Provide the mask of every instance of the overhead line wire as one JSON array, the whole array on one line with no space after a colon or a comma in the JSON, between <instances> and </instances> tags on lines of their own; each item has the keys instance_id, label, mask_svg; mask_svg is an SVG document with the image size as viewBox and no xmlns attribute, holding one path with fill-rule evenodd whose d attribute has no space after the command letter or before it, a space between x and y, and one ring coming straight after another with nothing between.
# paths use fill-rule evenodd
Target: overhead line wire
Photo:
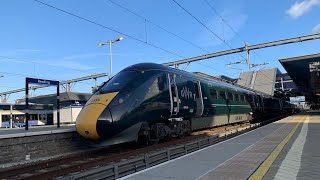
<instances>
[{"instance_id":1,"label":"overhead line wire","mask_svg":"<svg viewBox=\"0 0 320 180\"><path fill-rule=\"evenodd\" d=\"M151 24L174 36L200 49L208 53L210 53L209 51L199 46L194 43L193 43L190 41L189 41L182 37L168 30L160 25L157 24L148 19L137 13L131 10L126 7L125 7L122 5L111 0L107 0L110 2L127 11L138 17Z\"/></svg>"},{"instance_id":2,"label":"overhead line wire","mask_svg":"<svg viewBox=\"0 0 320 180\"><path fill-rule=\"evenodd\" d=\"M246 42L233 27L230 25L229 24L216 9L206 0L204 0L207 5L215 12L228 27L237 35L239 39L245 43L246 43ZM254 50L253 53L257 56L261 63L263 63L263 60L260 55L258 55ZM272 79L268 77L262 72L261 72L264 76L271 80L272 80ZM260 71L262 70L257 70ZM250 67L250 64L249 65Z\"/></svg>"},{"instance_id":3,"label":"overhead line wire","mask_svg":"<svg viewBox=\"0 0 320 180\"><path fill-rule=\"evenodd\" d=\"M155 48L159 49L163 51L179 57L184 58L186 58L174 52L168 50L161 47L144 41L140 39L125 33L121 32L117 30L91 20L80 16L67 11L54 6L43 2L38 0L33 0L36 2L51 8L64 13L72 16L82 20L98 26L104 28L122 35L130 38L137 41L148 45Z\"/></svg>"},{"instance_id":4,"label":"overhead line wire","mask_svg":"<svg viewBox=\"0 0 320 180\"><path fill-rule=\"evenodd\" d=\"M210 7L210 9L214 11L227 26L235 33L242 42L246 43L246 42L232 26L228 23L218 11L206 0L204 0L206 4ZM254 51L252 52L263 62L262 58Z\"/></svg>"},{"instance_id":5,"label":"overhead line wire","mask_svg":"<svg viewBox=\"0 0 320 180\"><path fill-rule=\"evenodd\" d=\"M199 23L203 26L214 35L224 43L230 48L232 49L232 47L224 40L214 32L207 26L203 23L191 13L181 5L175 0L171 0L175 3L182 9L192 17ZM247 58L243 57L240 53L237 53L241 58L245 59ZM271 80L272 80L272 79L268 77L263 73L261 72L264 76ZM238 34L237 32L236 34Z\"/></svg>"},{"instance_id":6,"label":"overhead line wire","mask_svg":"<svg viewBox=\"0 0 320 180\"><path fill-rule=\"evenodd\" d=\"M175 0L171 0L175 3L188 14L192 17L200 24L204 27L216 37L229 47L231 50L232 48L232 46L231 46L223 39L214 32L207 26L197 18L191 13L181 5ZM238 53L237 54L241 56L239 57L246 59Z\"/></svg>"},{"instance_id":7,"label":"overhead line wire","mask_svg":"<svg viewBox=\"0 0 320 180\"><path fill-rule=\"evenodd\" d=\"M146 22L147 22L172 35L184 41L185 42L190 44L208 53L210 53L209 51L199 46L194 43L193 43L190 41L189 41L182 37L168 30L162 26L155 23L139 14L120 4L115 2L112 0L107 0L110 2L121 8L130 13L140 18ZM226 61L226 60L221 57L220 58L222 59ZM202 63L201 65L203 65ZM220 72L222 72L221 70Z\"/></svg>"}]
</instances>

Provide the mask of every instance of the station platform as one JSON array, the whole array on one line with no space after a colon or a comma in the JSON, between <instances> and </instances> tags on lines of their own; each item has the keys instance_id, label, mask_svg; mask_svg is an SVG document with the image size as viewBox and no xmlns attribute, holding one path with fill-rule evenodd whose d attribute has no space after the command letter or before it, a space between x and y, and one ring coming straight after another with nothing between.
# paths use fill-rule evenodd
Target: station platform
<instances>
[{"instance_id":1,"label":"station platform","mask_svg":"<svg viewBox=\"0 0 320 180\"><path fill-rule=\"evenodd\" d=\"M159 180L170 179L199 179L203 180L216 179L320 179L320 140L320 111L309 111L293 115L246 133L186 155L133 174L126 176L120 179L140 180L149 179Z\"/></svg>"},{"instance_id":2,"label":"station platform","mask_svg":"<svg viewBox=\"0 0 320 180\"><path fill-rule=\"evenodd\" d=\"M73 124L67 125L61 125L60 128L57 128L57 125L53 125L37 126L28 127L30 128L27 130L25 130L25 127L17 128L4 128L0 129L0 139L12 138L29 136L40 135L51 134L60 133L71 132L75 131L75 125Z\"/></svg>"}]
</instances>

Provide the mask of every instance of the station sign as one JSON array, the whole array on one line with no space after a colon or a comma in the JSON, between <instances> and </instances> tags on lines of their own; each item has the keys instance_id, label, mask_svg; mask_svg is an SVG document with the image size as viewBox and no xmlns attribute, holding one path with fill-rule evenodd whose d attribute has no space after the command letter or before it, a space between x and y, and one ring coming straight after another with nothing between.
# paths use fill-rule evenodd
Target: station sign
<instances>
[{"instance_id":1,"label":"station sign","mask_svg":"<svg viewBox=\"0 0 320 180\"><path fill-rule=\"evenodd\" d=\"M26 81L29 83L35 84L48 85L58 85L59 83L59 81L48 80L44 79L30 78L26 78Z\"/></svg>"}]
</instances>

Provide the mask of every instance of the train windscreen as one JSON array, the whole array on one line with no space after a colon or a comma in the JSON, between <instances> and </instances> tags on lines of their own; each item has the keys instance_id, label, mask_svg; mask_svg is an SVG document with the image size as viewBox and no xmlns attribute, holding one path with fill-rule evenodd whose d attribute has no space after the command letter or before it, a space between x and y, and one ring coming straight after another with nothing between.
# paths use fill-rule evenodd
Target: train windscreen
<instances>
[{"instance_id":1,"label":"train windscreen","mask_svg":"<svg viewBox=\"0 0 320 180\"><path fill-rule=\"evenodd\" d=\"M97 93L99 94L103 94L111 92L116 92L121 90L124 86L137 77L139 73L135 71L122 71L124 72L120 72L117 74L101 88Z\"/></svg>"}]
</instances>

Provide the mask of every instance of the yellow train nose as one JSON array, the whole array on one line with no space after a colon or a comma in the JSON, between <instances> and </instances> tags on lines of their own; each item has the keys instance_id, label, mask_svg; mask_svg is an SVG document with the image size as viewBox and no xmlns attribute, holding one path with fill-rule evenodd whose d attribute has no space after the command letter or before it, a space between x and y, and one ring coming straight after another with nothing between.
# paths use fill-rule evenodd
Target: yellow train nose
<instances>
[{"instance_id":1,"label":"yellow train nose","mask_svg":"<svg viewBox=\"0 0 320 180\"><path fill-rule=\"evenodd\" d=\"M77 118L76 123L76 129L79 134L84 137L89 139L93 139L95 140L100 138L100 136L98 134L96 129L97 121L100 115L106 107L107 106L105 106L101 104L91 104L84 107Z\"/></svg>"},{"instance_id":2,"label":"yellow train nose","mask_svg":"<svg viewBox=\"0 0 320 180\"><path fill-rule=\"evenodd\" d=\"M100 139L100 137L97 131L97 121L101 114L105 109L111 101L118 93L119 92L114 92L112 93L96 95L95 95L90 98L84 107L79 114L76 121L76 131L82 136L86 138L95 140Z\"/></svg>"}]
</instances>

